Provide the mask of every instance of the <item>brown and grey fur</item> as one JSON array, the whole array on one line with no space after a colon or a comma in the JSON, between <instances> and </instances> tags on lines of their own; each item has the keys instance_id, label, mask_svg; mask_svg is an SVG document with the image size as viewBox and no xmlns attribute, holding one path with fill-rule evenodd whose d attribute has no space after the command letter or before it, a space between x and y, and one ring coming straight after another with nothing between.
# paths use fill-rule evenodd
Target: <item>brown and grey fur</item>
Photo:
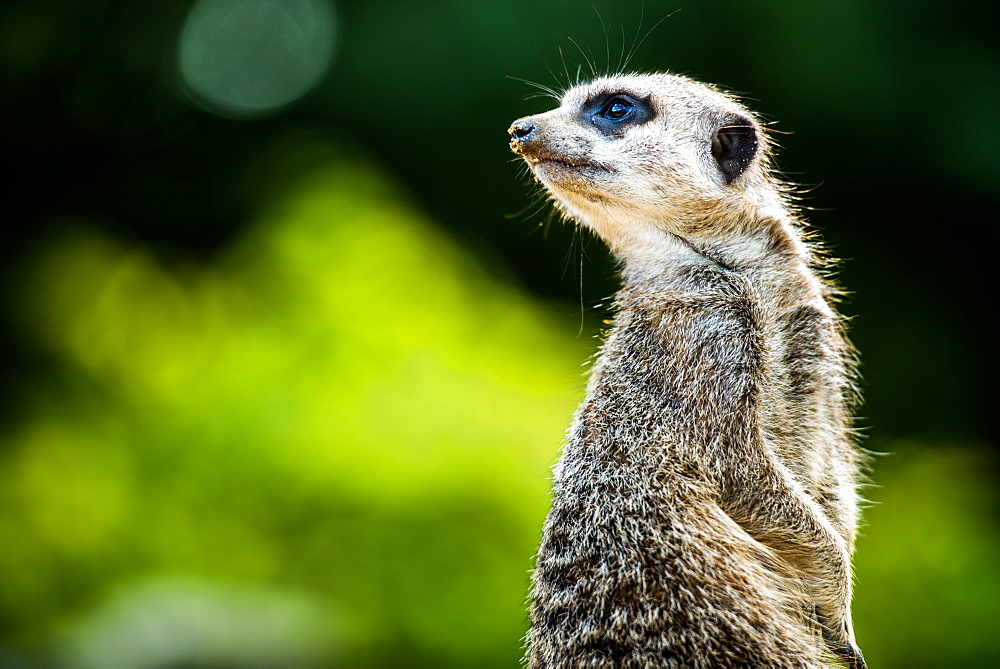
<instances>
[{"instance_id":1,"label":"brown and grey fur","mask_svg":"<svg viewBox=\"0 0 1000 669\"><path fill-rule=\"evenodd\" d=\"M787 202L786 191L770 170L768 141L758 121L736 101L713 88L677 75L608 76L569 90L553 111L514 122L511 142L563 213L599 234L622 262L623 287L617 296L615 320L601 350L554 475L553 505L546 522L534 572L528 652L531 667L816 667L838 662L863 667L851 627L851 559L858 516L859 452L851 437L853 356L832 303L835 291L817 272L817 260ZM621 93L644 103L650 118L609 134L598 127L592 111ZM747 160L723 167L725 131L738 129Z\"/></svg>"}]
</instances>

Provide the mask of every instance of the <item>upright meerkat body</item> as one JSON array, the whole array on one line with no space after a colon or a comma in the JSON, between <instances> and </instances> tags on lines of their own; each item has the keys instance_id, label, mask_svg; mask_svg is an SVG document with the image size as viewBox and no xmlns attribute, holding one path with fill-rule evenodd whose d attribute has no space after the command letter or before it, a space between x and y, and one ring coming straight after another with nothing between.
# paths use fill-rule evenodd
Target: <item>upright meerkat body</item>
<instances>
[{"instance_id":1,"label":"upright meerkat body","mask_svg":"<svg viewBox=\"0 0 1000 669\"><path fill-rule=\"evenodd\" d=\"M857 521L859 454L851 439L852 355L831 302L832 290L815 272L815 259L767 166L768 142L756 120L734 100L711 88L682 77L662 74L606 77L568 91L557 109L513 123L511 148L523 157L563 212L599 234L622 262L624 284L616 300L616 317L595 366L554 476L553 505L546 522L534 574L528 658L532 667L811 667L839 661L863 668L850 621L851 557Z\"/></svg>"}]
</instances>

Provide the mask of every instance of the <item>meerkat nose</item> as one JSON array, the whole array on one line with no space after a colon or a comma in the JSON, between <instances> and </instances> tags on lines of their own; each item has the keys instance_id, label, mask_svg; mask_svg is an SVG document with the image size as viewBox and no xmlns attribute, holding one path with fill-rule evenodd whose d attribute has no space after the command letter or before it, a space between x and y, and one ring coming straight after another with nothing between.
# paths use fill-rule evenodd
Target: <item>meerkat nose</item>
<instances>
[{"instance_id":1,"label":"meerkat nose","mask_svg":"<svg viewBox=\"0 0 1000 669\"><path fill-rule=\"evenodd\" d=\"M534 131L535 127L534 123L529 119L522 119L513 123L508 131L511 136L516 139L524 139Z\"/></svg>"},{"instance_id":2,"label":"meerkat nose","mask_svg":"<svg viewBox=\"0 0 1000 669\"><path fill-rule=\"evenodd\" d=\"M515 121L507 131L511 137L510 145L512 150L519 153L533 138L532 136L536 128L536 125L531 118L526 118Z\"/></svg>"}]
</instances>

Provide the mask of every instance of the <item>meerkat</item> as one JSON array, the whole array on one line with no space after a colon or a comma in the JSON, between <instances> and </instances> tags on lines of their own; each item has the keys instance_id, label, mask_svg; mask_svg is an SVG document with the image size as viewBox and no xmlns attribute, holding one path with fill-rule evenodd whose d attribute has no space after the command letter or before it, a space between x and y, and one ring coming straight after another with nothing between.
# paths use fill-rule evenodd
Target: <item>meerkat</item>
<instances>
[{"instance_id":1,"label":"meerkat","mask_svg":"<svg viewBox=\"0 0 1000 669\"><path fill-rule=\"evenodd\" d=\"M534 568L527 659L531 667L816 667L842 663L857 669L865 666L851 622L852 555L858 519L860 452L851 435L855 359L833 305L835 295L770 163L771 144L758 119L729 95L680 75L612 75L569 89L554 110L516 121L509 129L511 149L523 158L561 212L601 236L621 263L622 287L616 298L614 319L597 358L553 477L553 499Z\"/></svg>"}]
</instances>

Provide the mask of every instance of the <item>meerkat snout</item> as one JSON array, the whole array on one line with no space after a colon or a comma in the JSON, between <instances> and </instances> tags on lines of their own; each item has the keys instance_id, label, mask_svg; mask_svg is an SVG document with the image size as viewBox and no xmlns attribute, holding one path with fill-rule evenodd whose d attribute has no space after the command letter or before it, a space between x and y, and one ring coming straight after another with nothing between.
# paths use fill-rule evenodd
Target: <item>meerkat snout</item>
<instances>
[{"instance_id":1,"label":"meerkat snout","mask_svg":"<svg viewBox=\"0 0 1000 669\"><path fill-rule=\"evenodd\" d=\"M549 113L524 118L514 122L508 130L511 150L522 157L536 173L546 173L550 178L575 179L581 174L597 167L590 154L591 146L589 142L565 132L565 120L558 115L559 109Z\"/></svg>"}]
</instances>

